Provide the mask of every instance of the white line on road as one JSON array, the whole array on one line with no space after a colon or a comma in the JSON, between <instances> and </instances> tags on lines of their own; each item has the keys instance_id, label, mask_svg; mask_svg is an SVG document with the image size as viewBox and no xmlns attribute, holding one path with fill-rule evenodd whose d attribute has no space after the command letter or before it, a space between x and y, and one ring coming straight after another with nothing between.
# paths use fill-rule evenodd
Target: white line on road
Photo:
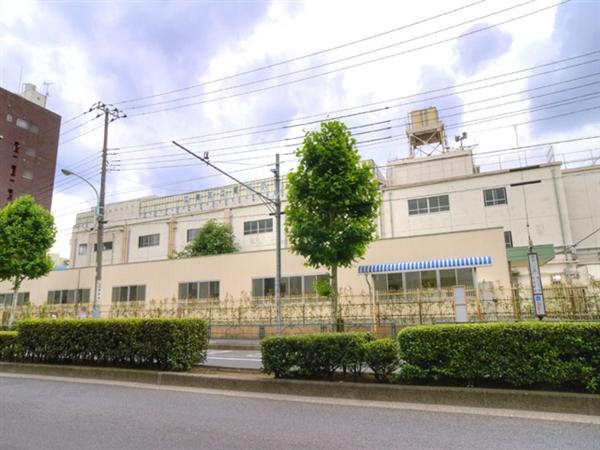
<instances>
[{"instance_id":1,"label":"white line on road","mask_svg":"<svg viewBox=\"0 0 600 450\"><path fill-rule=\"evenodd\" d=\"M209 395L273 400L313 404L322 404L336 406L390 409L432 413L463 414L548 421L577 423L595 425L600 425L600 416L505 409L468 407L434 404L424 404L376 401L368 401L320 397L298 396L282 394L272 394L200 388L159 385L107 380L64 377L24 374L0 373L0 378L12 378L31 379L72 383L115 386L153 390L161 390L181 392L186 392Z\"/></svg>"}]
</instances>

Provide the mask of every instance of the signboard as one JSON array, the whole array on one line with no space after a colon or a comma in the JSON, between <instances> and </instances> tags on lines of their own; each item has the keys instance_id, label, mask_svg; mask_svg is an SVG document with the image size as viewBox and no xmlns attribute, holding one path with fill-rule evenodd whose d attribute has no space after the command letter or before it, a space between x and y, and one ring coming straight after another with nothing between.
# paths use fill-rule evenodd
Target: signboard
<instances>
[{"instance_id":1,"label":"signboard","mask_svg":"<svg viewBox=\"0 0 600 450\"><path fill-rule=\"evenodd\" d=\"M536 315L541 319L545 316L545 309L542 283L537 253L528 253L529 270L530 274L532 292L533 296L533 301Z\"/></svg>"}]
</instances>

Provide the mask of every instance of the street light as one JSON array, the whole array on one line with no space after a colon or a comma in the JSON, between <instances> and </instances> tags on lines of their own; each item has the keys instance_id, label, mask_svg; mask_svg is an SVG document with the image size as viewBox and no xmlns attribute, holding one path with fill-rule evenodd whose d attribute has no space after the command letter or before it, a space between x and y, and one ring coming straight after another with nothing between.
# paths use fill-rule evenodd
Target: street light
<instances>
[{"instance_id":1,"label":"street light","mask_svg":"<svg viewBox=\"0 0 600 450\"><path fill-rule=\"evenodd\" d=\"M95 318L100 318L100 301L101 291L102 269L102 257L103 245L102 238L104 218L102 212L102 207L98 190L87 179L76 173L70 170L62 168L61 171L64 176L74 176L80 179L90 186L95 192L97 199L95 217L96 215L97 229L98 235L96 252L97 256L95 283L95 290L93 304L92 316Z\"/></svg>"}]
</instances>

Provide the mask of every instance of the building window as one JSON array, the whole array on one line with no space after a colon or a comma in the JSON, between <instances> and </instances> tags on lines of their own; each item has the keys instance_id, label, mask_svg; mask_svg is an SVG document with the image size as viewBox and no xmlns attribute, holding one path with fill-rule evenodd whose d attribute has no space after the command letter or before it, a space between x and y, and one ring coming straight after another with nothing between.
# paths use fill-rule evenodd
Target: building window
<instances>
[{"instance_id":1,"label":"building window","mask_svg":"<svg viewBox=\"0 0 600 450\"><path fill-rule=\"evenodd\" d=\"M505 246L508 248L512 248L513 246L512 234L511 231L505 231L504 234Z\"/></svg>"},{"instance_id":2,"label":"building window","mask_svg":"<svg viewBox=\"0 0 600 450\"><path fill-rule=\"evenodd\" d=\"M244 222L244 235L272 232L273 230L273 218L266 219L253 221Z\"/></svg>"},{"instance_id":3,"label":"building window","mask_svg":"<svg viewBox=\"0 0 600 450\"><path fill-rule=\"evenodd\" d=\"M400 272L374 275L374 284L376 292L392 293L406 290L450 288L457 285L463 285L468 288L474 288L474 281L473 268L452 269L445 269L405 272Z\"/></svg>"},{"instance_id":4,"label":"building window","mask_svg":"<svg viewBox=\"0 0 600 450\"><path fill-rule=\"evenodd\" d=\"M13 200L13 196L14 192L12 188L11 190L9 187L8 192L7 200L9 201L12 201Z\"/></svg>"},{"instance_id":5,"label":"building window","mask_svg":"<svg viewBox=\"0 0 600 450\"><path fill-rule=\"evenodd\" d=\"M153 234L149 235L139 236L138 241L138 247L140 248L145 247L158 246L160 243L160 234L156 233L158 234Z\"/></svg>"},{"instance_id":6,"label":"building window","mask_svg":"<svg viewBox=\"0 0 600 450\"><path fill-rule=\"evenodd\" d=\"M36 156L37 152L35 148L29 147L27 147L25 152L26 156L32 157L32 158Z\"/></svg>"},{"instance_id":7,"label":"building window","mask_svg":"<svg viewBox=\"0 0 600 450\"><path fill-rule=\"evenodd\" d=\"M66 304L83 303L89 303L90 299L90 289L72 289L68 290L56 290L48 291L47 303L50 305Z\"/></svg>"},{"instance_id":8,"label":"building window","mask_svg":"<svg viewBox=\"0 0 600 450\"><path fill-rule=\"evenodd\" d=\"M21 306L29 303L30 299L30 292L19 292L17 295L17 306ZM4 293L0 295L0 306L8 306L12 305L13 297L13 293Z\"/></svg>"},{"instance_id":9,"label":"building window","mask_svg":"<svg viewBox=\"0 0 600 450\"><path fill-rule=\"evenodd\" d=\"M194 228L192 229L188 229L187 231L186 242L190 242L194 239L197 234L199 230L199 228Z\"/></svg>"},{"instance_id":10,"label":"building window","mask_svg":"<svg viewBox=\"0 0 600 450\"><path fill-rule=\"evenodd\" d=\"M33 171L29 169L25 169L23 172L22 176L24 179L31 180L33 179Z\"/></svg>"},{"instance_id":11,"label":"building window","mask_svg":"<svg viewBox=\"0 0 600 450\"><path fill-rule=\"evenodd\" d=\"M329 279L329 275L310 275L308 276L300 276L282 277L281 282L280 291L282 297L316 296L315 282ZM275 278L271 277L267 278L252 279L252 296L256 298L271 297L275 295Z\"/></svg>"},{"instance_id":12,"label":"building window","mask_svg":"<svg viewBox=\"0 0 600 450\"><path fill-rule=\"evenodd\" d=\"M488 189L483 191L484 195L484 206L491 206L503 204L507 204L506 188L502 187L503 188L498 188Z\"/></svg>"},{"instance_id":13,"label":"building window","mask_svg":"<svg viewBox=\"0 0 600 450\"><path fill-rule=\"evenodd\" d=\"M36 125L26 120L21 118L17 118L16 122L16 126L23 129L27 130L35 134L39 134L39 127Z\"/></svg>"},{"instance_id":14,"label":"building window","mask_svg":"<svg viewBox=\"0 0 600 450\"><path fill-rule=\"evenodd\" d=\"M109 251L113 249L113 242L111 241L107 241L109 242L103 242L103 251ZM94 243L94 247L93 251L96 252L97 250L97 243Z\"/></svg>"},{"instance_id":15,"label":"building window","mask_svg":"<svg viewBox=\"0 0 600 450\"><path fill-rule=\"evenodd\" d=\"M179 283L178 290L178 298L181 300L196 300L219 299L220 293L220 281L206 281L204 282L191 282Z\"/></svg>"},{"instance_id":16,"label":"building window","mask_svg":"<svg viewBox=\"0 0 600 450\"><path fill-rule=\"evenodd\" d=\"M14 177L16 174L16 165L11 165L10 174L10 176Z\"/></svg>"},{"instance_id":17,"label":"building window","mask_svg":"<svg viewBox=\"0 0 600 450\"><path fill-rule=\"evenodd\" d=\"M87 244L83 243L85 244L79 244L78 249L78 255L85 255L87 252Z\"/></svg>"},{"instance_id":18,"label":"building window","mask_svg":"<svg viewBox=\"0 0 600 450\"><path fill-rule=\"evenodd\" d=\"M13 116L11 114L7 114L6 116L6 120L9 122L13 122Z\"/></svg>"},{"instance_id":19,"label":"building window","mask_svg":"<svg viewBox=\"0 0 600 450\"><path fill-rule=\"evenodd\" d=\"M132 285L130 286L118 286L112 288L112 302L128 302L145 301L146 285Z\"/></svg>"},{"instance_id":20,"label":"building window","mask_svg":"<svg viewBox=\"0 0 600 450\"><path fill-rule=\"evenodd\" d=\"M408 200L409 215L425 214L430 213L436 212L449 211L449 195L442 195L440 196L436 196L424 198L414 199Z\"/></svg>"}]
</instances>

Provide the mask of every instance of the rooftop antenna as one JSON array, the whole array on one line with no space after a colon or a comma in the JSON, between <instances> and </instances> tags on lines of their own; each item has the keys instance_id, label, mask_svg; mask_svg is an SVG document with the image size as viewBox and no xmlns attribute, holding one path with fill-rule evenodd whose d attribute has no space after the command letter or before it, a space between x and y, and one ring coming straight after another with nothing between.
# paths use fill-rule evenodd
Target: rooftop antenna
<instances>
[{"instance_id":1,"label":"rooftop antenna","mask_svg":"<svg viewBox=\"0 0 600 450\"><path fill-rule=\"evenodd\" d=\"M18 87L17 92L20 93L22 88L22 79L23 67L21 64L20 68L19 75Z\"/></svg>"},{"instance_id":2,"label":"rooftop antenna","mask_svg":"<svg viewBox=\"0 0 600 450\"><path fill-rule=\"evenodd\" d=\"M45 94L43 94L47 97L49 97L49 86L53 84L54 84L54 82L46 81L44 81L43 84L45 88Z\"/></svg>"}]
</instances>

